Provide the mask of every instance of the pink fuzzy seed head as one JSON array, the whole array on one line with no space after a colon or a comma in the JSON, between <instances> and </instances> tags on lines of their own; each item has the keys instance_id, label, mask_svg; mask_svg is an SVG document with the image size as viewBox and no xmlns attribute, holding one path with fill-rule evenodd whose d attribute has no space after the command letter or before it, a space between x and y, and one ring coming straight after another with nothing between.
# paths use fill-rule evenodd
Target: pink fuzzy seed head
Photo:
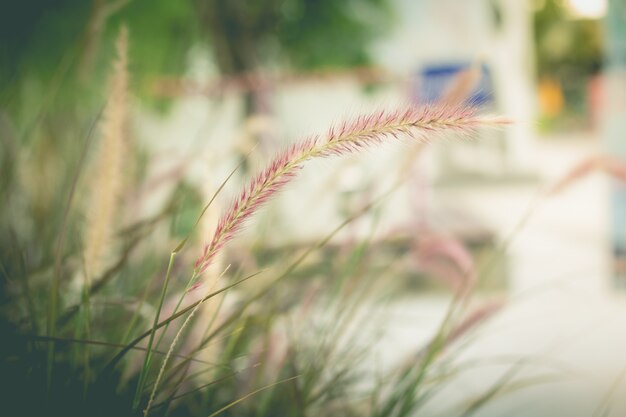
<instances>
[{"instance_id":1,"label":"pink fuzzy seed head","mask_svg":"<svg viewBox=\"0 0 626 417\"><path fill-rule=\"evenodd\" d=\"M442 105L443 106L409 107L402 110L388 112L383 110L358 117L351 121L345 121L328 129L326 137L314 136L292 145L279 155L245 187L220 220L212 238L195 264L196 273L202 273L207 269L216 255L241 229L252 216L277 193L283 189L298 173L306 161L312 158L347 155L380 143L391 138L395 140L407 136L426 143L434 136L449 132L468 136L474 133L481 126L499 126L509 122L493 117L478 116L475 107Z\"/></svg>"}]
</instances>

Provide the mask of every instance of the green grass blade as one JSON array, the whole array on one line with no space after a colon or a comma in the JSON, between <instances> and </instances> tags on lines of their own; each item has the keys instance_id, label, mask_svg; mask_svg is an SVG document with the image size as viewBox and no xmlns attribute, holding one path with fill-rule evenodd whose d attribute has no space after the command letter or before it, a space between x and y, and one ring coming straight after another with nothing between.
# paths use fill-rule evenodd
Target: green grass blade
<instances>
[{"instance_id":1,"label":"green grass blade","mask_svg":"<svg viewBox=\"0 0 626 417\"><path fill-rule=\"evenodd\" d=\"M277 385L282 384L296 379L300 376L296 376L287 378L268 385L253 391L223 407L209 415L208 417L214 417L229 409L247 399L263 391L273 387Z\"/></svg>"}]
</instances>

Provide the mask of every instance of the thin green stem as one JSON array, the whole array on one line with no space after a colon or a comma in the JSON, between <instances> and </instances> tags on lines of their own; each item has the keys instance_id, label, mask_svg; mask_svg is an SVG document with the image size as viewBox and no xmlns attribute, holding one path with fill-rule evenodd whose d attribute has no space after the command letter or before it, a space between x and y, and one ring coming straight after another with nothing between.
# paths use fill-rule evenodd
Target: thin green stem
<instances>
[{"instance_id":1,"label":"thin green stem","mask_svg":"<svg viewBox=\"0 0 626 417\"><path fill-rule=\"evenodd\" d=\"M24 339L48 343L55 342L61 344L81 344L85 345L106 347L113 348L127 348L127 345L96 340L57 337L51 338L46 336L32 335L26 335ZM173 356L180 359L198 363L209 366L213 366L215 364L182 354L174 354ZM134 345L129 350L147 351L147 348ZM152 353L159 355L165 355L167 352L160 351L152 349Z\"/></svg>"},{"instance_id":2,"label":"thin green stem","mask_svg":"<svg viewBox=\"0 0 626 417\"><path fill-rule=\"evenodd\" d=\"M185 298L189 290L195 282L198 277L198 275L194 272L189 280L186 285L181 295L178 300L176 305L172 313L173 314L177 313ZM160 335L156 343L155 348L158 349L166 333L169 326L169 322L163 330Z\"/></svg>"},{"instance_id":3,"label":"thin green stem","mask_svg":"<svg viewBox=\"0 0 626 417\"><path fill-rule=\"evenodd\" d=\"M80 332L84 332L86 338L89 339L91 335L90 328L90 317L91 317L89 293L87 284L83 289L82 301L83 307L83 317L81 327L78 331ZM90 375L90 365L89 354L90 346L86 344L82 347L82 358L84 371L83 392L83 397L86 398Z\"/></svg>"},{"instance_id":4,"label":"thin green stem","mask_svg":"<svg viewBox=\"0 0 626 417\"><path fill-rule=\"evenodd\" d=\"M152 356L152 347L159 320L160 315L167 291L168 286L171 276L171 272L176 254L176 252L171 252L165 279L162 289L158 305L148 343L146 353L133 400L133 410L137 412L141 399L141 395L143 391Z\"/></svg>"},{"instance_id":5,"label":"thin green stem","mask_svg":"<svg viewBox=\"0 0 626 417\"><path fill-rule=\"evenodd\" d=\"M172 342L168 351L164 359L153 387L148 403L144 412L144 417L147 417L148 413L157 393L158 387L167 366L169 360L173 353L175 347L185 329L191 321L194 315L206 300L202 299L191 311L186 319L180 327ZM222 277L228 270L230 265L219 275L218 279ZM178 308L181 302L183 297L181 297ZM195 277L192 276L191 283ZM162 336L165 332L165 329L162 333Z\"/></svg>"},{"instance_id":6,"label":"thin green stem","mask_svg":"<svg viewBox=\"0 0 626 417\"><path fill-rule=\"evenodd\" d=\"M151 394L146 408L143 413L144 417L147 417L153 402L156 396L159 385L171 356L172 355L176 345L180 338L183 332L199 308L201 307L202 303L200 303L195 306L181 326L170 346L166 355L153 386Z\"/></svg>"},{"instance_id":7,"label":"thin green stem","mask_svg":"<svg viewBox=\"0 0 626 417\"><path fill-rule=\"evenodd\" d=\"M236 400L230 403L209 415L208 417L214 417L223 412L245 400L250 397L255 395L263 391L271 388L277 385L291 381L296 379L300 376L295 376L288 378L284 379L260 388L251 392Z\"/></svg>"}]
</instances>

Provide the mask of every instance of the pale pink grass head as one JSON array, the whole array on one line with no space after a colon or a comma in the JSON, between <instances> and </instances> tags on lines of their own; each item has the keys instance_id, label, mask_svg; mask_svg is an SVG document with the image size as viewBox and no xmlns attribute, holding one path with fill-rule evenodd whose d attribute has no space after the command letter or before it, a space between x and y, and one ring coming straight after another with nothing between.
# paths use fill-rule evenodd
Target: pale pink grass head
<instances>
[{"instance_id":1,"label":"pale pink grass head","mask_svg":"<svg viewBox=\"0 0 626 417\"><path fill-rule=\"evenodd\" d=\"M330 128L326 135L315 135L290 146L276 157L265 169L255 176L252 180L235 199L220 220L211 240L205 247L195 266L196 273L201 274L211 263L216 255L241 229L248 219L296 176L306 161L313 158L348 155L389 140L407 137L420 142L428 142L447 133L469 138L483 127L498 127L510 122L497 117L479 115L474 107L462 106L440 105L440 106L410 107L395 111L382 111L360 116L351 121L346 121Z\"/></svg>"}]
</instances>

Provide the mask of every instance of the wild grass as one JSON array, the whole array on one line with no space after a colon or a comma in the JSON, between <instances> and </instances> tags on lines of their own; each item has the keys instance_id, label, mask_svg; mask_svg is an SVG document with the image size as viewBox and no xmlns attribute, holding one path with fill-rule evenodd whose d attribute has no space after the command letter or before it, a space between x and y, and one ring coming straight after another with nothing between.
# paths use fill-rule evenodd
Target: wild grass
<instances>
[{"instance_id":1,"label":"wild grass","mask_svg":"<svg viewBox=\"0 0 626 417\"><path fill-rule=\"evenodd\" d=\"M337 234L368 213L385 216L381 204L399 188L400 181L347 216L340 224L322 233L318 241L276 261L265 270L251 271L230 261L227 246L279 192L283 192L310 160L346 157L388 142L405 141L416 148L450 135L468 141L483 128L497 128L509 122L502 118L483 115L474 107L452 103L378 111L335 125L325 133L306 138L281 151L228 202L202 247L195 242L196 229L216 201L224 202L223 191L236 169L222 182L206 206L197 208L197 220L188 235L177 241L168 231L178 202L176 192L155 216L122 225L125 207L121 204L125 167L136 158L129 143L129 76L127 72L127 31L120 31L111 79L98 131L98 145L91 150L87 139L61 201L46 208L46 217L60 219L59 234L44 243L36 229L22 228L11 241L24 248L21 259L13 254L1 258L7 285L6 332L9 342L2 349L4 378L14 380L6 407L22 407L25 415L59 412L68 415L311 415L409 416L421 409L448 376L434 370L451 346L498 311L492 304L468 315L464 309L469 291L456 290L452 305L433 338L390 372L376 374L364 367L380 329L371 329L373 305L390 296L393 279L401 265L385 260L385 268L372 268L378 252L373 237L346 243L341 252L330 255L321 251ZM455 274L471 285L478 271L464 253L450 241L422 241L421 254L448 257L456 266ZM81 301L70 298L72 278L84 277ZM209 304L208 320L198 321L198 312ZM12 206L22 202L22 195L6 194ZM258 279L259 285L242 292L241 286ZM48 324L45 334L36 331L43 320ZM460 95L469 80L454 88ZM40 299L49 299L45 315ZM93 168L89 171L87 154L93 157ZM294 193L307 193L304 187L295 187ZM379 379L382 385L361 383Z\"/></svg>"}]
</instances>

